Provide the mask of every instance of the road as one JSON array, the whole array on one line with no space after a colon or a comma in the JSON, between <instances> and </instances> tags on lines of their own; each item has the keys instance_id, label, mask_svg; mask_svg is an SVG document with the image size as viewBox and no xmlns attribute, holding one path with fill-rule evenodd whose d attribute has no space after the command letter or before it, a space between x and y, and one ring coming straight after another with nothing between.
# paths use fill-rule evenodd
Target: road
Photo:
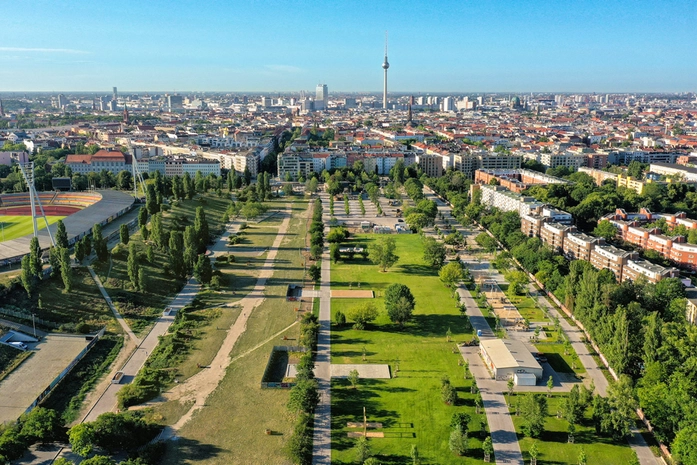
<instances>
[{"instance_id":1,"label":"road","mask_svg":"<svg viewBox=\"0 0 697 465\"><path fill-rule=\"evenodd\" d=\"M320 326L316 358L315 376L319 383L320 401L316 409L315 416L313 446L313 465L331 465L331 402L330 333L331 322L330 305L330 261L328 249L326 246L322 256L321 271L319 320ZM325 210L325 224L329 223L328 202L323 202ZM329 231L325 228L325 234Z\"/></svg>"}]
</instances>

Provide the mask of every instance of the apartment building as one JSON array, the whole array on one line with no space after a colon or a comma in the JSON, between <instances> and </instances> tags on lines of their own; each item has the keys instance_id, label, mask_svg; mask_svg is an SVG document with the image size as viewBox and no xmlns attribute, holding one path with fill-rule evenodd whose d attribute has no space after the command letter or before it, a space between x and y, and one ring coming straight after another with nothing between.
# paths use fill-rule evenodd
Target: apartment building
<instances>
[{"instance_id":1,"label":"apartment building","mask_svg":"<svg viewBox=\"0 0 697 465\"><path fill-rule=\"evenodd\" d=\"M635 281L643 276L651 283L656 283L661 280L666 278L679 277L679 269L672 267L668 268L653 264L645 260L637 259L629 259L623 268L622 277L622 281L630 280Z\"/></svg>"},{"instance_id":2,"label":"apartment building","mask_svg":"<svg viewBox=\"0 0 697 465\"><path fill-rule=\"evenodd\" d=\"M125 154L119 151L98 150L94 155L73 154L67 155L65 164L72 169L72 173L85 174L92 172L99 173L104 170L116 175L121 171L125 170L130 172L132 159L131 154Z\"/></svg>"},{"instance_id":3,"label":"apartment building","mask_svg":"<svg viewBox=\"0 0 697 465\"><path fill-rule=\"evenodd\" d=\"M545 222L540 229L540 237L544 243L550 246L554 251L563 251L564 242L568 233L576 231L575 227L551 222Z\"/></svg>"},{"instance_id":4,"label":"apartment building","mask_svg":"<svg viewBox=\"0 0 697 465\"><path fill-rule=\"evenodd\" d=\"M573 217L570 213L548 206L542 207L541 216L547 221L551 221L563 224L569 225L573 224Z\"/></svg>"},{"instance_id":5,"label":"apartment building","mask_svg":"<svg viewBox=\"0 0 697 465\"><path fill-rule=\"evenodd\" d=\"M634 260L638 259L638 253L623 250L611 245L601 245L599 244L591 249L590 260L591 264L597 269L608 269L613 272L618 282L622 281L622 275L624 267L630 259Z\"/></svg>"},{"instance_id":6,"label":"apartment building","mask_svg":"<svg viewBox=\"0 0 697 465\"><path fill-rule=\"evenodd\" d=\"M554 168L562 166L577 170L581 167L586 165L586 154L577 154L566 152L561 153L540 153L538 157L538 161L548 168Z\"/></svg>"},{"instance_id":7,"label":"apartment building","mask_svg":"<svg viewBox=\"0 0 697 465\"><path fill-rule=\"evenodd\" d=\"M541 216L533 213L521 215L521 229L522 233L529 237L540 237L541 228L546 219Z\"/></svg>"},{"instance_id":8,"label":"apartment building","mask_svg":"<svg viewBox=\"0 0 697 465\"><path fill-rule=\"evenodd\" d=\"M434 154L421 153L416 155L416 161L427 176L432 177L438 177L442 176L443 172L443 160L442 156Z\"/></svg>"},{"instance_id":9,"label":"apartment building","mask_svg":"<svg viewBox=\"0 0 697 465\"><path fill-rule=\"evenodd\" d=\"M665 256L678 265L692 270L697 270L697 245L686 243L684 236L679 236L674 239L669 250L664 253Z\"/></svg>"},{"instance_id":10,"label":"apartment building","mask_svg":"<svg viewBox=\"0 0 697 465\"><path fill-rule=\"evenodd\" d=\"M596 245L604 245L604 239L595 237L579 232L568 232L564 238L562 248L564 254L571 260L581 260L590 261L592 251Z\"/></svg>"},{"instance_id":11,"label":"apartment building","mask_svg":"<svg viewBox=\"0 0 697 465\"><path fill-rule=\"evenodd\" d=\"M690 288L686 290L686 319L688 323L693 325L697 325L697 288Z\"/></svg>"},{"instance_id":12,"label":"apartment building","mask_svg":"<svg viewBox=\"0 0 697 465\"><path fill-rule=\"evenodd\" d=\"M474 182L481 184L488 184L494 179L498 185L506 188L515 193L520 193L524 190L533 185L562 184L568 183L568 181L541 173L529 170L521 169L504 169L500 170L486 169L477 169L474 175Z\"/></svg>"},{"instance_id":13,"label":"apartment building","mask_svg":"<svg viewBox=\"0 0 697 465\"><path fill-rule=\"evenodd\" d=\"M694 168L671 163L650 163L650 172L672 177L677 177L685 181L697 182L697 168Z\"/></svg>"},{"instance_id":14,"label":"apartment building","mask_svg":"<svg viewBox=\"0 0 697 465\"><path fill-rule=\"evenodd\" d=\"M520 215L526 215L543 207L543 204L532 197L521 195L510 191L501 186L497 186L473 184L471 190L480 189L482 194L481 202L484 205L497 208L503 211L515 211Z\"/></svg>"}]
</instances>

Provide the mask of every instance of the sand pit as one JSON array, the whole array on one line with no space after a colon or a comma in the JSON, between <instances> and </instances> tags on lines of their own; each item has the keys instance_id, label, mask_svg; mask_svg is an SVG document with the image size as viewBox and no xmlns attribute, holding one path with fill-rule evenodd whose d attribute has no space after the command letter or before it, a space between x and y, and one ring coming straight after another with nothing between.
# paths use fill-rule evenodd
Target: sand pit
<instances>
[{"instance_id":1,"label":"sand pit","mask_svg":"<svg viewBox=\"0 0 697 465\"><path fill-rule=\"evenodd\" d=\"M331 290L331 298L374 298L374 294L372 290Z\"/></svg>"}]
</instances>

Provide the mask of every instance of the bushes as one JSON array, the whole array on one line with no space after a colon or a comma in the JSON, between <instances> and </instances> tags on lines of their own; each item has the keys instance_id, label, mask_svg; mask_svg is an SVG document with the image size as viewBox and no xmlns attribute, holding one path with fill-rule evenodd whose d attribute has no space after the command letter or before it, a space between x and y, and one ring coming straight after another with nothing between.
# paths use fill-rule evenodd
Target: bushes
<instances>
[{"instance_id":1,"label":"bushes","mask_svg":"<svg viewBox=\"0 0 697 465\"><path fill-rule=\"evenodd\" d=\"M93 422L79 424L70 429L68 433L73 451L84 457L88 455L97 448L103 449L111 453L122 451L134 451L150 442L158 432L159 427L144 420L142 412L126 412L121 414L107 413L101 415Z\"/></svg>"},{"instance_id":2,"label":"bushes","mask_svg":"<svg viewBox=\"0 0 697 465\"><path fill-rule=\"evenodd\" d=\"M40 407L37 407L28 414L24 415L14 424L5 427L0 436L0 463L4 463L9 460L14 460L20 457L29 446L35 443L43 443L52 441L60 437L63 433L57 413L53 410Z\"/></svg>"}]
</instances>

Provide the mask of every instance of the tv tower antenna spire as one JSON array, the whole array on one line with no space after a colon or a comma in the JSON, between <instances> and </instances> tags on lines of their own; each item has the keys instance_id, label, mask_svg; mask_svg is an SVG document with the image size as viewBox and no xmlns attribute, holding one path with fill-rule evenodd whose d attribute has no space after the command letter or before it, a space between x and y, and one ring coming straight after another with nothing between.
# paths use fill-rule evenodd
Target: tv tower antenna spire
<instances>
[{"instance_id":1,"label":"tv tower antenna spire","mask_svg":"<svg viewBox=\"0 0 697 465\"><path fill-rule=\"evenodd\" d=\"M389 67L388 56L388 33L386 30L385 35L385 52L384 61L382 67L384 70L384 75L383 96L383 109L387 109L387 76Z\"/></svg>"}]
</instances>

